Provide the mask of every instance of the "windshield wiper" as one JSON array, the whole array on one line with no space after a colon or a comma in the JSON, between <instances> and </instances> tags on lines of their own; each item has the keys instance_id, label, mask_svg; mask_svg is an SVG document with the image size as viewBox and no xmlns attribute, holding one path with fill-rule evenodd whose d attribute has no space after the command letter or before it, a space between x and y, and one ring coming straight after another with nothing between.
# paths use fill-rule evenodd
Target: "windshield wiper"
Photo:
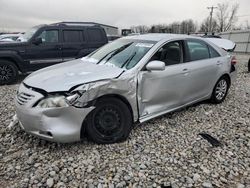
<instances>
[{"instance_id":1,"label":"windshield wiper","mask_svg":"<svg viewBox=\"0 0 250 188\"><path fill-rule=\"evenodd\" d=\"M108 61L117 54L125 49L130 46L133 42L132 42L130 43L129 43L117 49L112 51L105 55L102 59L97 62L97 64L98 64L103 61L106 57L110 55L109 59L108 57L106 61L107 62Z\"/></svg>"},{"instance_id":2,"label":"windshield wiper","mask_svg":"<svg viewBox=\"0 0 250 188\"><path fill-rule=\"evenodd\" d=\"M122 68L128 64L129 62L130 64L130 61L134 58L137 53L138 52L134 52L122 65L121 68Z\"/></svg>"}]
</instances>

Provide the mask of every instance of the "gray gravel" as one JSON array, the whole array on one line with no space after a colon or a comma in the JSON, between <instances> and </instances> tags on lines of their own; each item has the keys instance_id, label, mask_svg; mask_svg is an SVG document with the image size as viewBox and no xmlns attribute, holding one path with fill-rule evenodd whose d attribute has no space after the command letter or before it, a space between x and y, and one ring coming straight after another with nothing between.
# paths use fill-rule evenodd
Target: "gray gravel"
<instances>
[{"instance_id":1,"label":"gray gravel","mask_svg":"<svg viewBox=\"0 0 250 188\"><path fill-rule=\"evenodd\" d=\"M72 144L63 144L51 143L28 135L17 126L7 128L14 113L13 99L17 85L0 87L0 174L0 187L111 187L202 187L226 187L245 188L250 187L250 73L246 72L246 64L248 56L238 55L239 63L239 72L237 81L230 91L226 100L221 105L214 105L204 102L187 108L155 119L134 128L128 140L122 143L109 145L97 145L86 140ZM196 135L201 132L207 132L221 141L224 146L214 148L205 140Z\"/></svg>"}]
</instances>

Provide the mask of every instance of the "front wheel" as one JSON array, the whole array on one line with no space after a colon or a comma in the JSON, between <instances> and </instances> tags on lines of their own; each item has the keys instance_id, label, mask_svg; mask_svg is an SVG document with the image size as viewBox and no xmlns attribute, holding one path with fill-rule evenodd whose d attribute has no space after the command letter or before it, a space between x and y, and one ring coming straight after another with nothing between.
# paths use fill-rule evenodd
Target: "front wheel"
<instances>
[{"instance_id":1,"label":"front wheel","mask_svg":"<svg viewBox=\"0 0 250 188\"><path fill-rule=\"evenodd\" d=\"M125 103L118 99L114 98L105 98L96 103L96 108L88 115L87 120L86 129L88 137L95 142L101 144L109 144L119 142L124 140L128 137L131 130L132 124L132 116L130 111Z\"/></svg>"},{"instance_id":2,"label":"front wheel","mask_svg":"<svg viewBox=\"0 0 250 188\"><path fill-rule=\"evenodd\" d=\"M229 79L225 76L224 76L220 78L217 82L213 90L212 97L211 95L211 100L212 102L217 104L223 102L227 95L230 84Z\"/></svg>"},{"instance_id":3,"label":"front wheel","mask_svg":"<svg viewBox=\"0 0 250 188\"><path fill-rule=\"evenodd\" d=\"M18 70L16 66L13 62L5 60L0 60L0 85L8 84L12 84L13 83L17 80L18 74Z\"/></svg>"}]
</instances>

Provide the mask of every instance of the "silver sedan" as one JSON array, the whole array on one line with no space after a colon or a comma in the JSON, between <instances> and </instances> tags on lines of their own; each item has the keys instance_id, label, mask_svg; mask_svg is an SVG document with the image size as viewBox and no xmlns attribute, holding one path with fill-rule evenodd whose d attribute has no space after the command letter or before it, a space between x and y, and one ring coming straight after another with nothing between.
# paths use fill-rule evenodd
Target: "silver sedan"
<instances>
[{"instance_id":1,"label":"silver sedan","mask_svg":"<svg viewBox=\"0 0 250 188\"><path fill-rule=\"evenodd\" d=\"M59 142L70 142L79 141L85 134L96 143L112 143L126 140L135 122L142 122L200 101L209 99L214 103L221 103L227 95L230 86L234 79L236 72L236 59L220 47L217 46L209 40L185 35L163 34L147 34L122 38L106 45L86 57L46 68L33 73L22 82L18 90L15 101L17 114L21 126L26 132L47 140Z\"/></svg>"}]
</instances>

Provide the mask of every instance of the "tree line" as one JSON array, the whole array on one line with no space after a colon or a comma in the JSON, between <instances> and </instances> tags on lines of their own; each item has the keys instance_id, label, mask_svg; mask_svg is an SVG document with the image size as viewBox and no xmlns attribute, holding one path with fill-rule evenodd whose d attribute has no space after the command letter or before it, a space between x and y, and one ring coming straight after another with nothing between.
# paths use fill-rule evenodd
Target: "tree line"
<instances>
[{"instance_id":1,"label":"tree line","mask_svg":"<svg viewBox=\"0 0 250 188\"><path fill-rule=\"evenodd\" d=\"M216 8L214 12L213 19L211 15L204 19L200 26L197 21L195 21L191 19L184 20L179 22L175 22L168 24L157 24L150 26L142 25L132 26L130 29L135 33L179 33L186 34L198 32L206 33L209 32L223 32L236 29L241 29L234 26L237 22L238 18L237 16L237 12L239 8L239 4L237 3L232 5L228 2L223 2L225 3L218 3ZM246 26L246 28L249 28L249 25L247 21Z\"/></svg>"}]
</instances>

